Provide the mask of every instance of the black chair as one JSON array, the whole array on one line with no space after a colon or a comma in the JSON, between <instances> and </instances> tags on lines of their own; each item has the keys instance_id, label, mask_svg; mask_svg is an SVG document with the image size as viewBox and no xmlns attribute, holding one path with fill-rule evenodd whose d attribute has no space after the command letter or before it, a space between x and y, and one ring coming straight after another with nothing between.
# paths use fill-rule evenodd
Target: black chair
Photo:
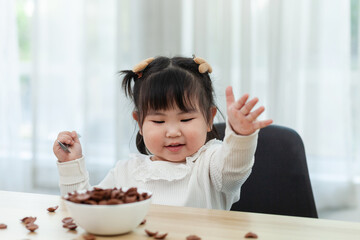
<instances>
[{"instance_id":1,"label":"black chair","mask_svg":"<svg viewBox=\"0 0 360 240\"><path fill-rule=\"evenodd\" d=\"M286 127L275 125L271 125L260 130L259 133L257 149L255 155L255 162L251 174L242 187L240 200L232 205L231 210L238 211L273 214L316 218L318 217L309 176L304 147L301 137L293 130ZM224 136L225 123L216 123L215 126L222 140Z\"/></svg>"}]
</instances>

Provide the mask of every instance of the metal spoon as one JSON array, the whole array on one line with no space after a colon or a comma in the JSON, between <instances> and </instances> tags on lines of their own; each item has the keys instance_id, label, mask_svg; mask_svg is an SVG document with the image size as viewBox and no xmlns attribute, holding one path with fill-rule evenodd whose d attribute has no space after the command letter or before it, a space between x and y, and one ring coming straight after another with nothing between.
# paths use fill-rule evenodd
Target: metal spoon
<instances>
[{"instance_id":1,"label":"metal spoon","mask_svg":"<svg viewBox=\"0 0 360 240\"><path fill-rule=\"evenodd\" d=\"M59 145L62 149L62 150L66 152L71 153L67 145L65 144L64 144L58 140L57 141ZM79 134L77 134L78 138L79 138L82 136Z\"/></svg>"}]
</instances>

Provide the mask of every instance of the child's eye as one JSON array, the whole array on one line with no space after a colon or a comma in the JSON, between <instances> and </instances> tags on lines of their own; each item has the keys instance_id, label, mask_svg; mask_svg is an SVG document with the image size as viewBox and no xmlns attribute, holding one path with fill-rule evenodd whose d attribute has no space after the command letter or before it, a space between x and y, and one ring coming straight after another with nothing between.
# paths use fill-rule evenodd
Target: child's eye
<instances>
[{"instance_id":1,"label":"child's eye","mask_svg":"<svg viewBox=\"0 0 360 240\"><path fill-rule=\"evenodd\" d=\"M190 118L186 119L182 119L181 122L188 122L194 119L195 118Z\"/></svg>"},{"instance_id":2,"label":"child's eye","mask_svg":"<svg viewBox=\"0 0 360 240\"><path fill-rule=\"evenodd\" d=\"M164 121L157 121L153 120L154 123L159 124L166 122Z\"/></svg>"}]
</instances>

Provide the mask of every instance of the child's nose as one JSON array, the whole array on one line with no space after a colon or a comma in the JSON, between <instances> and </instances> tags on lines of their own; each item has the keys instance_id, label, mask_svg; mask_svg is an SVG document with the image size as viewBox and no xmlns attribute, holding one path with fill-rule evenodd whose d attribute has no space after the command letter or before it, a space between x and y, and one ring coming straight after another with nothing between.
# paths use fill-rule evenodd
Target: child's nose
<instances>
[{"instance_id":1,"label":"child's nose","mask_svg":"<svg viewBox=\"0 0 360 240\"><path fill-rule=\"evenodd\" d=\"M173 137L177 137L181 136L181 130L176 126L169 126L166 132L166 137L170 137L169 138Z\"/></svg>"}]
</instances>

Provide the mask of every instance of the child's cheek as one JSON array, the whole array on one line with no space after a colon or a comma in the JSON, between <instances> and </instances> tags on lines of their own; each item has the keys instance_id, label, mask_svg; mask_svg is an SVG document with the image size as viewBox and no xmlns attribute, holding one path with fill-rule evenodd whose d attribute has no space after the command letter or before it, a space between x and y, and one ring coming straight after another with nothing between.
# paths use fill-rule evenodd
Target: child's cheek
<instances>
[{"instance_id":1,"label":"child's cheek","mask_svg":"<svg viewBox=\"0 0 360 240\"><path fill-rule=\"evenodd\" d=\"M146 147L151 151L156 151L156 150L158 147L163 141L162 133L161 132L158 128L150 126L144 126L143 131L143 136Z\"/></svg>"},{"instance_id":2,"label":"child's cheek","mask_svg":"<svg viewBox=\"0 0 360 240\"><path fill-rule=\"evenodd\" d=\"M205 126L200 125L195 128L198 131L194 131L194 129L188 129L188 131L186 131L186 138L188 143L190 143L190 146L196 150L197 150L202 146L205 144L207 135L207 129L203 127Z\"/></svg>"}]
</instances>

